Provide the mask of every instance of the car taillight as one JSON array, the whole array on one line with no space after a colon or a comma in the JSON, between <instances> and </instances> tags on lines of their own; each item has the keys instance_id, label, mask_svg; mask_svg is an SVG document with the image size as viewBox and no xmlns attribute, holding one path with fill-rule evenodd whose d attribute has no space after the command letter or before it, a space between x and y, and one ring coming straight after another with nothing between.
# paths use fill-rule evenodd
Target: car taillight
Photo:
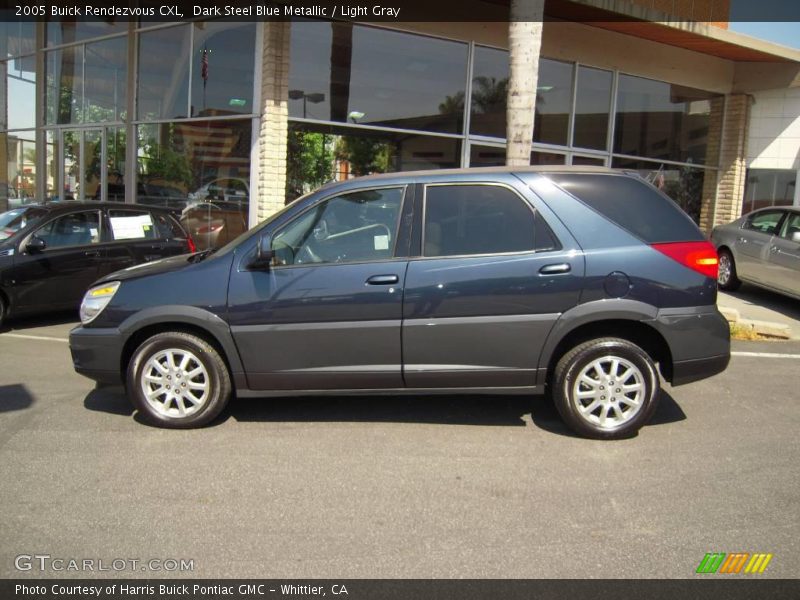
<instances>
[{"instance_id":1,"label":"car taillight","mask_svg":"<svg viewBox=\"0 0 800 600\"><path fill-rule=\"evenodd\" d=\"M195 243L192 238L191 235L187 234L187 238L186 239L188 247L189 253L193 253L197 252L197 248Z\"/></svg>"},{"instance_id":2,"label":"car taillight","mask_svg":"<svg viewBox=\"0 0 800 600\"><path fill-rule=\"evenodd\" d=\"M695 242L683 242L661 243L652 244L653 248L683 265L692 269L708 277L716 279L718 272L718 255L713 245L707 241L697 241Z\"/></svg>"}]
</instances>

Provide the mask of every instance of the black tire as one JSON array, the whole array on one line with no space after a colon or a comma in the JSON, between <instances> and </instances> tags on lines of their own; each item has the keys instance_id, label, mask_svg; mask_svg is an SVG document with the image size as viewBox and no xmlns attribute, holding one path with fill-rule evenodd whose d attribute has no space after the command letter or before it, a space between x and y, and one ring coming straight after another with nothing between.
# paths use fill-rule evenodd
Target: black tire
<instances>
[{"instance_id":1,"label":"black tire","mask_svg":"<svg viewBox=\"0 0 800 600\"><path fill-rule=\"evenodd\" d=\"M724 248L719 250L719 267L717 281L719 288L726 291L736 291L741 285L741 281L738 279L734 259L730 251Z\"/></svg>"},{"instance_id":2,"label":"black tire","mask_svg":"<svg viewBox=\"0 0 800 600\"><path fill-rule=\"evenodd\" d=\"M568 427L583 436L595 439L619 439L633 436L645 424L649 421L657 406L660 394L660 380L652 359L637 345L627 340L618 338L601 338L582 343L568 352L559 360L554 373L551 392L557 410ZM592 381L591 385L582 381Z\"/></svg>"},{"instance_id":3,"label":"black tire","mask_svg":"<svg viewBox=\"0 0 800 600\"><path fill-rule=\"evenodd\" d=\"M218 352L204 339L184 332L165 332L153 336L143 342L135 351L129 364L127 374L127 394L143 419L156 426L168 428L191 428L200 427L207 424L220 414L230 399L232 388L230 374L224 361ZM149 400L146 390L151 391Z\"/></svg>"}]
</instances>

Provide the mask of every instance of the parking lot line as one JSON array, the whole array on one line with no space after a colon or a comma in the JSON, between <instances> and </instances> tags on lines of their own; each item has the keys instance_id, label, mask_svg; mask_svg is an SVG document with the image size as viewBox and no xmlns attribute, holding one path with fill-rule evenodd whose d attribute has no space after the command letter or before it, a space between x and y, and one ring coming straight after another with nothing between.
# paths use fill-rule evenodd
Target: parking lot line
<instances>
[{"instance_id":1,"label":"parking lot line","mask_svg":"<svg viewBox=\"0 0 800 600\"><path fill-rule=\"evenodd\" d=\"M0 337L9 337L23 339L27 339L49 341L54 341L59 342L68 343L69 339L44 336L29 335L23 334L6 333L4 334L0 334Z\"/></svg>"},{"instance_id":2,"label":"parking lot line","mask_svg":"<svg viewBox=\"0 0 800 600\"><path fill-rule=\"evenodd\" d=\"M800 354L769 353L761 352L732 351L730 356L756 357L777 358L787 358L800 359Z\"/></svg>"}]
</instances>

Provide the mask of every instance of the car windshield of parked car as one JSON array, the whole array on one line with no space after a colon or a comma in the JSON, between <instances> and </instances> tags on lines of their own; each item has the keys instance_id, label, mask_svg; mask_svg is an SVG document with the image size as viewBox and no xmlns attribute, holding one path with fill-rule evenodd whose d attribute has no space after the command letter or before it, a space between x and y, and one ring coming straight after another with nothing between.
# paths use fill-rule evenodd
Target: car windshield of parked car
<instances>
[{"instance_id":1,"label":"car windshield of parked car","mask_svg":"<svg viewBox=\"0 0 800 600\"><path fill-rule=\"evenodd\" d=\"M0 240L5 240L30 223L34 222L46 214L45 210L34 208L21 208L8 211L4 213L0 214Z\"/></svg>"}]
</instances>

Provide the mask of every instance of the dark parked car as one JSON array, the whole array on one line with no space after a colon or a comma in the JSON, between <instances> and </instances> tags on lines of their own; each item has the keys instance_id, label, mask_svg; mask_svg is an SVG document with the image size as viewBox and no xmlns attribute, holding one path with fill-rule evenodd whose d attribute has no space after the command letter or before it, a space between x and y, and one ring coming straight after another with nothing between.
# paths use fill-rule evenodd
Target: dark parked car
<instances>
[{"instance_id":1,"label":"dark parked car","mask_svg":"<svg viewBox=\"0 0 800 600\"><path fill-rule=\"evenodd\" d=\"M100 382L126 382L128 395L146 421L171 428L205 425L221 412L234 391L240 397L303 394L492 393L537 394L549 389L565 422L580 434L598 438L630 436L649 420L659 400L660 374L675 386L722 372L729 360L729 327L716 308L716 251L678 205L640 178L605 169L556 167L435 171L371 176L328 186L298 200L220 250L167 259L106 276L87 292L81 311L83 325L70 332L70 343L75 370Z\"/></svg>"},{"instance_id":2,"label":"dark parked car","mask_svg":"<svg viewBox=\"0 0 800 600\"><path fill-rule=\"evenodd\" d=\"M175 217L163 209L138 205L69 202L26 206L0 214L0 322L6 317L73 308L77 309L86 290L95 280L117 270L149 261L195 251L194 245Z\"/></svg>"},{"instance_id":3,"label":"dark parked car","mask_svg":"<svg viewBox=\"0 0 800 600\"><path fill-rule=\"evenodd\" d=\"M795 298L800 299L800 209L787 207L760 209L713 230L711 239L719 253L719 268L718 283L722 290L737 290L743 281Z\"/></svg>"}]
</instances>

